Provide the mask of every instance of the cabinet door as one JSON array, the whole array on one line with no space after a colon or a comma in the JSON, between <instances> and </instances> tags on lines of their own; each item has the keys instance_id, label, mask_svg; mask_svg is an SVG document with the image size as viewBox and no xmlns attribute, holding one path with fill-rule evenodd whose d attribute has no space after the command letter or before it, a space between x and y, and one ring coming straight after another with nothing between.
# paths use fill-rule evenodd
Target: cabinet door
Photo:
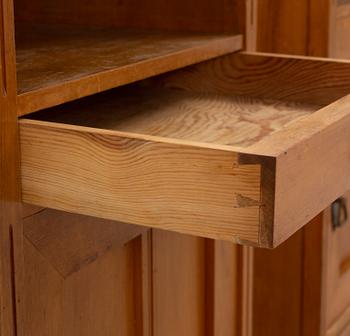
<instances>
[{"instance_id":1,"label":"cabinet door","mask_svg":"<svg viewBox=\"0 0 350 336\"><path fill-rule=\"evenodd\" d=\"M334 219L331 218L337 216L337 208L328 208L324 215L325 219L324 242L324 260L325 264L324 273L324 291L323 304L325 317L324 319L326 335L348 335L350 324L350 233L350 220L345 218L344 209L340 211L342 226L334 228ZM344 205L349 208L350 204L350 192L343 196Z\"/></svg>"},{"instance_id":2,"label":"cabinet door","mask_svg":"<svg viewBox=\"0 0 350 336\"><path fill-rule=\"evenodd\" d=\"M215 241L115 222L51 210L25 206L24 212L25 256L25 329L28 336L40 335L45 336L170 336L174 335L193 336L224 336L243 335L240 331L245 329L240 320L241 313L241 278L245 272L245 266L240 262L244 258L241 247L227 242Z\"/></svg>"}]
</instances>

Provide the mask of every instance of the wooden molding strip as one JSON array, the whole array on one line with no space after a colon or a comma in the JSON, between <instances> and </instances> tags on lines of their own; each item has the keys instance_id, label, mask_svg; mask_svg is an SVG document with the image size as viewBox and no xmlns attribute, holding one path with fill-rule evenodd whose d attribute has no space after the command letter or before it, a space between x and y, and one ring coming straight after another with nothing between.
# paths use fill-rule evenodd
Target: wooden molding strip
<instances>
[{"instance_id":1,"label":"wooden molding strip","mask_svg":"<svg viewBox=\"0 0 350 336\"><path fill-rule=\"evenodd\" d=\"M1 65L0 63L1 69L1 78L0 82L1 86L1 90L3 97L6 97L7 91L7 86L6 69L6 65L5 44L5 31L4 6L3 1L0 1L0 21L1 19L0 26L0 53Z\"/></svg>"}]
</instances>

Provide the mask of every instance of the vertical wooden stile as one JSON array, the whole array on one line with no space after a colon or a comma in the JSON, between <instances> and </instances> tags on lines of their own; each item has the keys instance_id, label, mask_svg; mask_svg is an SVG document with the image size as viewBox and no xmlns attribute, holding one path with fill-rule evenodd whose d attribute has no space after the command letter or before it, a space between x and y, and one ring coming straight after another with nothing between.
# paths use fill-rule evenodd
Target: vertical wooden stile
<instances>
[{"instance_id":1,"label":"vertical wooden stile","mask_svg":"<svg viewBox=\"0 0 350 336\"><path fill-rule=\"evenodd\" d=\"M16 95L16 82L14 36L13 4L11 0L1 0L0 27L1 72L0 85L1 89L0 102L0 200L1 204L0 213L0 254L1 258L0 269L1 318L0 323L1 336L18 336L23 335L22 328L22 289L23 281L22 226L20 206L19 149L17 126Z\"/></svg>"}]
</instances>

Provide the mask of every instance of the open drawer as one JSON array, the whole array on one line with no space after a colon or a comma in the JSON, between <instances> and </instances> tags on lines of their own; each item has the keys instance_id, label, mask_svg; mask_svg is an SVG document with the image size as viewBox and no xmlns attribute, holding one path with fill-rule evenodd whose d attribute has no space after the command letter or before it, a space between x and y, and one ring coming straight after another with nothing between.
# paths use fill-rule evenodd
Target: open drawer
<instances>
[{"instance_id":1,"label":"open drawer","mask_svg":"<svg viewBox=\"0 0 350 336\"><path fill-rule=\"evenodd\" d=\"M275 247L304 225L350 187L350 97L344 97L350 90L350 62L243 53L225 56L142 82L36 113L20 121L23 201L45 207L185 233L265 247Z\"/></svg>"}]
</instances>

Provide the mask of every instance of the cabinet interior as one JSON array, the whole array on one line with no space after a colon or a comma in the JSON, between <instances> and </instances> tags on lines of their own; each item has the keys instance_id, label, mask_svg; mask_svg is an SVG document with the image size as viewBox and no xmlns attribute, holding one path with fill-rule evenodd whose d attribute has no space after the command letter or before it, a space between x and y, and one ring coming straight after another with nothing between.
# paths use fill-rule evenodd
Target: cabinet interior
<instances>
[{"instance_id":1,"label":"cabinet interior","mask_svg":"<svg viewBox=\"0 0 350 336\"><path fill-rule=\"evenodd\" d=\"M133 1L115 1L109 0L82 2L82 0L58 1L30 0L15 0L15 11L18 94L24 101L19 103L20 115L25 114L129 83L238 50L242 48L242 38L239 34L244 30L244 6L237 0L202 1L192 0L174 0L166 1L152 0L145 2Z\"/></svg>"}]
</instances>

